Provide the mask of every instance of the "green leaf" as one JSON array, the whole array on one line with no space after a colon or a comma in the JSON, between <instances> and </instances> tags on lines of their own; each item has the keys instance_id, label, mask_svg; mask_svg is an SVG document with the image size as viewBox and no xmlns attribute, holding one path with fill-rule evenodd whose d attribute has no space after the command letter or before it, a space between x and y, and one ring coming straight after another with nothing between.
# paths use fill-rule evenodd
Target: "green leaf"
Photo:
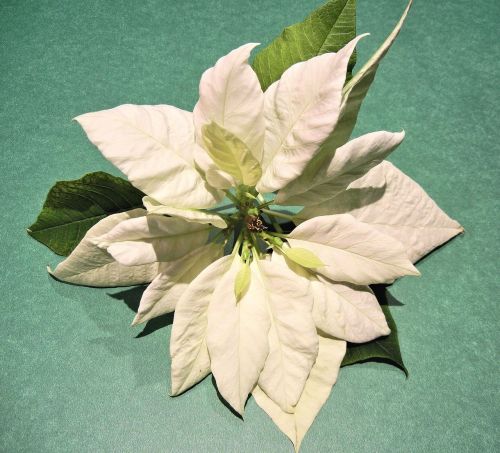
<instances>
[{"instance_id":1,"label":"green leaf","mask_svg":"<svg viewBox=\"0 0 500 453\"><path fill-rule=\"evenodd\" d=\"M387 291L383 285L376 287L372 287L384 313L391 331L390 335L376 339L370 342L361 344L356 344L348 343L347 347L347 351L341 366L351 365L356 363L370 361L380 361L389 363L401 369L408 378L408 371L403 362L400 350L396 325L392 317L387 304L388 299L392 299L391 304L403 305L395 300Z\"/></svg>"},{"instance_id":2,"label":"green leaf","mask_svg":"<svg viewBox=\"0 0 500 453\"><path fill-rule=\"evenodd\" d=\"M242 298L249 286L251 278L251 274L250 267L248 262L244 262L240 268L236 276L234 285L234 289L236 300L238 301Z\"/></svg>"},{"instance_id":3,"label":"green leaf","mask_svg":"<svg viewBox=\"0 0 500 453\"><path fill-rule=\"evenodd\" d=\"M324 266L324 263L312 252L304 248L296 247L283 247L281 250L285 255L288 258L303 267L308 268L316 268Z\"/></svg>"},{"instance_id":4,"label":"green leaf","mask_svg":"<svg viewBox=\"0 0 500 453\"><path fill-rule=\"evenodd\" d=\"M343 92L343 107L338 121L332 133L322 145L317 154L311 161L306 168L301 178L304 179L309 179L317 173L323 168L327 168L329 163L335 154L336 149L345 144L349 139L355 126L361 106L376 75L377 70L382 59L387 53L397 37L404 23L413 1L414 0L410 0L399 21L383 43L372 56L344 87Z\"/></svg>"},{"instance_id":5,"label":"green leaf","mask_svg":"<svg viewBox=\"0 0 500 453\"><path fill-rule=\"evenodd\" d=\"M28 232L31 236L48 247L57 254L65 256L69 255L82 239L90 228L102 219L110 215L141 207L144 194L129 183L121 178L103 172L88 173L80 179L71 181L59 181L51 188L41 211L35 223L29 227Z\"/></svg>"},{"instance_id":6,"label":"green leaf","mask_svg":"<svg viewBox=\"0 0 500 453\"><path fill-rule=\"evenodd\" d=\"M236 136L214 122L202 127L202 130L207 152L219 168L232 176L239 182L249 186L256 185L262 174L260 165L247 146Z\"/></svg>"},{"instance_id":7,"label":"green leaf","mask_svg":"<svg viewBox=\"0 0 500 453\"><path fill-rule=\"evenodd\" d=\"M324 5L312 12L304 21L285 28L281 35L255 56L252 66L258 77L264 91L274 82L280 78L284 71L294 64L328 52L337 52L356 36L356 0L330 0ZM349 78L356 61L356 56L354 52L349 62L348 73Z\"/></svg>"}]
</instances>

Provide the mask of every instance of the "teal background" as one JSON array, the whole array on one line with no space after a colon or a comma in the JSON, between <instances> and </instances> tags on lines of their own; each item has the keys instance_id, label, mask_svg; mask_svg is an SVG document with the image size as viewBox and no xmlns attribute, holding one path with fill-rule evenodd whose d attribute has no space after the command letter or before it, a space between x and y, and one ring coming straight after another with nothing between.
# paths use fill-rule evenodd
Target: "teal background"
<instances>
[{"instance_id":1,"label":"teal background","mask_svg":"<svg viewBox=\"0 0 500 453\"><path fill-rule=\"evenodd\" d=\"M150 104L167 103L191 110L196 100L200 73L232 48L251 41L267 43L287 25L302 19L319 4L319 0L185 1L52 1L0 0L0 140L2 199L1 233L1 363L0 450L6 452L114 451L221 452L292 452L290 443L251 399L243 422L231 414L219 401L210 378L179 398L169 398L168 318L150 324L138 339L143 327L129 328L138 292L124 293L122 289L91 289L59 284L48 277L44 265L55 265L60 259L24 233L41 208L46 192L56 180L78 178L88 171L103 170L117 173L88 142L72 117L125 103ZM404 30L383 64L361 114L357 132L406 129L408 137L391 160L420 183L447 213L464 224L465 233L418 264L422 277L399 280L390 291L406 305L391 309L400 329L401 349L411 378L389 365L370 363L343 368L333 392L304 441L302 452L499 452L498 293L498 157L500 41L498 23L500 4L497 0L436 2L417 0ZM391 29L406 4L403 0L358 1L358 31L373 33L359 45L359 61L363 63Z\"/></svg>"}]
</instances>

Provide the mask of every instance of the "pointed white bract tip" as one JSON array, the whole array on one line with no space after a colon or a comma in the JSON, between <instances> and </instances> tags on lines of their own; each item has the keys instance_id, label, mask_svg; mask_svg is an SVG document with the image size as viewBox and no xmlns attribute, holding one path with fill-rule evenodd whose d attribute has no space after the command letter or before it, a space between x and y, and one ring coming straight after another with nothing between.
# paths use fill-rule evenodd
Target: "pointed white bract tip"
<instances>
[{"instance_id":1,"label":"pointed white bract tip","mask_svg":"<svg viewBox=\"0 0 500 453\"><path fill-rule=\"evenodd\" d=\"M55 275L54 274L49 264L48 266L47 264L46 268L47 272L51 275Z\"/></svg>"},{"instance_id":2,"label":"pointed white bract tip","mask_svg":"<svg viewBox=\"0 0 500 453\"><path fill-rule=\"evenodd\" d=\"M137 325L141 323L142 322L141 318L142 317L138 314L137 313L133 320L131 324L132 327Z\"/></svg>"},{"instance_id":3,"label":"pointed white bract tip","mask_svg":"<svg viewBox=\"0 0 500 453\"><path fill-rule=\"evenodd\" d=\"M171 386L171 389L169 395L172 397L178 396L181 392L181 389L178 387L174 387L173 383Z\"/></svg>"}]
</instances>

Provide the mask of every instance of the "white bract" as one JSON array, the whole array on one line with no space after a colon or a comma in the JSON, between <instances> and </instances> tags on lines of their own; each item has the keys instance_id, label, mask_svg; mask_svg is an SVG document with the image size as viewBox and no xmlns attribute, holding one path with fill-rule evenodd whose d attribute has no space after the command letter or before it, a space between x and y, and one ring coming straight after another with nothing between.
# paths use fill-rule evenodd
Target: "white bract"
<instances>
[{"instance_id":1,"label":"white bract","mask_svg":"<svg viewBox=\"0 0 500 453\"><path fill-rule=\"evenodd\" d=\"M256 44L246 44L219 59L201 78L199 100L192 113L167 105L148 106L124 105L108 110L85 114L76 118L96 147L144 193L145 209L110 216L93 227L72 255L52 272L60 280L96 286L151 283L143 295L134 324L175 310L170 349L173 396L183 392L212 372L222 397L241 415L250 393L297 447L331 391L346 349L346 342L366 342L390 333L385 317L368 284L389 283L404 275L420 275L412 263L462 230L459 225L444 214L416 183L384 160L402 141L405 133L380 131L367 134L348 141L359 108L381 59L397 33L399 27L382 48L346 86L348 60L361 37L357 37L337 53L327 53L293 65L263 93L247 58ZM304 206L297 216L284 212L280 206ZM279 224L284 217L290 224Z\"/></svg>"}]
</instances>

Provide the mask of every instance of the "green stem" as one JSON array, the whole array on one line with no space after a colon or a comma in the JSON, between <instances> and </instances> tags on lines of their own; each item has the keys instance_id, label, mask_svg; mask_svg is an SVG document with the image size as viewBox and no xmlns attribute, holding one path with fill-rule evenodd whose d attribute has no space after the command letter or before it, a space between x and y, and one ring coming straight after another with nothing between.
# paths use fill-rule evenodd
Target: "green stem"
<instances>
[{"instance_id":1,"label":"green stem","mask_svg":"<svg viewBox=\"0 0 500 453\"><path fill-rule=\"evenodd\" d=\"M270 232L269 234L273 236L276 236L282 238L286 238L284 239L288 238L288 234L281 233L275 232Z\"/></svg>"},{"instance_id":2,"label":"green stem","mask_svg":"<svg viewBox=\"0 0 500 453\"><path fill-rule=\"evenodd\" d=\"M232 254L238 253L239 247L240 247L243 234L241 231L238 237L235 242L232 252Z\"/></svg>"},{"instance_id":3,"label":"green stem","mask_svg":"<svg viewBox=\"0 0 500 453\"><path fill-rule=\"evenodd\" d=\"M274 204L274 199L269 201L268 201L257 206L257 210L258 208L259 210L267 207L272 204Z\"/></svg>"},{"instance_id":4,"label":"green stem","mask_svg":"<svg viewBox=\"0 0 500 453\"><path fill-rule=\"evenodd\" d=\"M271 216L282 218L293 222L294 218L293 216L279 212L268 209L261 209L261 211Z\"/></svg>"},{"instance_id":5,"label":"green stem","mask_svg":"<svg viewBox=\"0 0 500 453\"><path fill-rule=\"evenodd\" d=\"M209 213L216 211L223 210L227 209L234 208L234 204L229 204L225 205L204 210L205 211Z\"/></svg>"},{"instance_id":6,"label":"green stem","mask_svg":"<svg viewBox=\"0 0 500 453\"><path fill-rule=\"evenodd\" d=\"M228 190L225 191L227 197L232 201L238 206L240 203L239 199L235 196Z\"/></svg>"}]
</instances>

